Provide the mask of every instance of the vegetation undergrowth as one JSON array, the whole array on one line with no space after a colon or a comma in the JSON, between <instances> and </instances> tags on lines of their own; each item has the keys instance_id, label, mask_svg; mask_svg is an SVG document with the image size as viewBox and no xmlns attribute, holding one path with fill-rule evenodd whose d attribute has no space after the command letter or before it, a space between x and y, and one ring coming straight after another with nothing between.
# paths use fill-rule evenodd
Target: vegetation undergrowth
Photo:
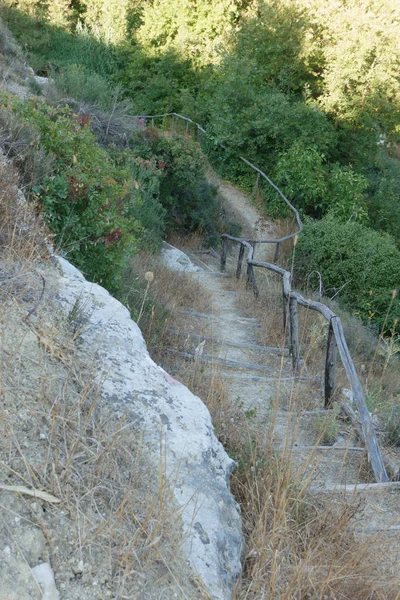
<instances>
[{"instance_id":1,"label":"vegetation undergrowth","mask_svg":"<svg viewBox=\"0 0 400 600\"><path fill-rule=\"evenodd\" d=\"M321 0L305 1L272 0L197 2L194 9L167 0L139 3L135 0L107 3L103 0L86 0L70 3L60 0L47 4L39 0L7 0L2 12L28 54L30 62L42 74L50 75L61 92L98 105L112 113L120 103L122 92L136 114L178 111L191 116L208 127L204 147L214 166L232 180L252 191L255 177L236 157L243 155L265 170L302 213L316 219L329 216L329 226L336 230L356 222L365 227L362 231L366 241L371 238L369 228L392 235L383 245L389 251L400 240L400 214L397 146L400 91L397 75L400 63L396 42L398 34L398 14L389 1L370 3L368 12L362 2L342 10ZM386 313L388 293L395 275L384 268L381 283L375 288L354 282L341 258L317 263L327 288L332 285L330 269L338 264L347 305L380 330ZM258 191L269 217L285 215L287 210L270 187L261 182ZM196 187L187 202L200 193L211 214L210 191ZM359 303L358 296L372 291L375 300L370 308L368 297ZM351 243L345 241L343 256L353 251ZM392 303L391 312L398 318L398 303ZM195 216L201 223L205 214ZM348 55L358 57L349 63Z\"/></svg>"},{"instance_id":2,"label":"vegetation undergrowth","mask_svg":"<svg viewBox=\"0 0 400 600\"><path fill-rule=\"evenodd\" d=\"M293 456L298 448L296 433L303 411L321 406L321 390L313 384L313 376L307 384L293 384L287 398L283 382L280 394L271 401L272 405L267 417L263 418L257 409L245 410L241 399L229 393L226 376L222 376L217 362L210 367L193 357L198 338L191 341L185 336L175 336L171 329L198 332L200 340L211 333L206 329L200 331L198 322L191 324L179 310L181 306L193 306L200 311L209 311L207 300L199 293L198 284L187 279L183 297L180 292L181 275L172 273L169 285L160 273L153 280L159 279L159 290L170 311L168 323L158 341L157 357L165 368L188 386L205 401L211 413L218 437L238 464L231 478L232 489L241 505L246 544L243 574L234 593L236 600L304 598L348 599L367 600L373 596L382 600L395 599L398 583L390 573L397 552L389 550L391 542L378 534L373 539L375 551L371 553L371 540L358 536L354 530L363 512L363 504L356 496L347 498L333 495L323 498L311 493L321 459L311 447L303 461L293 464ZM386 356L374 355L378 339L353 317L351 323L345 323L346 330L355 330L351 343L352 353L358 365L371 364L370 372L360 369L371 387L380 383L388 387L380 393L394 409L396 405L398 363L390 361L390 372L385 371ZM258 329L258 344L275 343L278 347L283 344L280 302L271 302L271 281L259 282L268 301L258 311L256 302L243 295L238 296L241 308L248 308L247 314L264 322L265 328ZM326 342L326 333L312 311L301 312L301 347L305 362L304 373L314 376L322 371ZM315 418L312 433L316 447L336 442L339 429L343 431L343 422L338 420L339 404L335 409ZM284 445L278 449L276 445L276 425L279 411L282 407L288 415L297 414ZM226 280L227 289L243 292L245 283ZM370 481L367 464L362 462L360 476ZM186 353L186 358L181 358L178 352L169 353L171 347ZM338 387L346 384L340 371ZM150 264L144 258L143 271ZM383 413L377 410L375 415L382 419ZM199 304L194 304L194 298L201 300ZM329 470L329 460L324 469Z\"/></svg>"},{"instance_id":3,"label":"vegetation undergrowth","mask_svg":"<svg viewBox=\"0 0 400 600\"><path fill-rule=\"evenodd\" d=\"M319 79L309 75L310 62L315 73L326 64L313 49L306 60L295 61L302 36L286 36L298 24L279 3L270 3L246 18L237 45L242 52L218 59L212 47L204 64L199 53L182 35L165 35L154 15L164 12L168 16L175 6L160 1L146 7L147 13L136 19L141 10L127 12L135 40L118 46L126 31L123 19L110 47L112 55L132 58L116 76L129 89L139 113L149 107L164 110L184 105L210 122L209 155L221 155L218 142L228 142L234 151L224 157L222 168L245 185L252 184L231 159L239 151L274 168L273 175L285 191L315 218L330 212L329 218L346 227L354 220L368 224L367 161L376 154L376 134L367 122L371 117L371 97L365 93L367 111L353 119L349 105L337 105L324 112L330 98L319 96ZM159 352L168 366L168 329L180 323L155 298L172 298L176 306L188 305L177 293L189 284L183 275L171 280L153 265L131 264L130 255L147 244L157 248L164 231L206 229L204 218L216 219L215 192L203 182L204 161L189 137L180 138L145 127L124 150L97 146L87 117L34 100L25 105L3 96L3 122L13 125L11 115L18 116L47 161L40 178L25 181L63 248L87 274L124 296L135 316L140 316L153 352ZM191 366L181 377L208 402L218 432L230 452L239 459L239 467L233 479L234 492L241 501L247 539L246 569L235 595L241 600L260 598L370 598L372 593L381 600L392 597L391 580L382 576L380 555L370 556L370 544L356 539L350 527L358 506L339 502L322 506L307 497L307 463L297 471L289 468L288 453L275 450L272 438L260 443L262 432L251 421L253 415L238 412L217 373L210 385L199 365ZM40 34L61 34L69 44L78 35L93 36L91 29L78 31L77 20L84 19L88 28L102 12L103 2L74 4L75 14L65 2L53 3L58 15L47 13L46 5L34 1L26 3L33 17L41 22ZM72 80L83 72L81 91L83 100L94 80L91 74L101 72L80 60L77 52L78 67L51 59L41 72L48 75L54 67L61 86L73 90ZM246 35L251 32L251 39L272 40L278 49L273 61L266 61L269 71L258 70L268 49L260 43L255 65L246 46ZM14 127L9 127L6 148L10 155L25 166L28 173L37 172L28 150L20 154ZM382 165L375 162L374 190L391 190L394 199L397 184L390 165L382 183ZM225 3L219 3L223 15L212 39L223 40L226 19L242 24L238 6L226 17ZM326 333L316 323L306 355L310 356ZM192 304L206 302L197 289L186 290ZM190 58L177 54L174 40L193 50ZM298 390L289 398L287 408L298 406ZM144 555L158 539L145 536ZM275 201L262 189L272 212L278 213ZM203 21L213 23L213 13L204 6ZM104 74L104 90L110 85L112 68ZM154 83L146 94L144 83L150 72ZM211 103L200 111L200 101L209 93ZM390 118L382 122L390 135L391 107L386 107ZM151 268L154 278L151 286L143 275ZM387 293L391 279L377 284ZM286 39L295 47L280 49L280 43ZM44 64L48 59L46 45L41 45ZM290 49L291 69L285 69L286 57ZM66 451L68 474L72 473L70 455ZM120 285L131 268L127 288ZM154 47L143 52L146 37ZM392 314L389 326L395 325L396 313ZM106 524L115 534L114 520ZM333 275L332 287L341 287ZM20 12L11 13L19 24ZM269 34L264 36L266 23L270 23ZM386 360L380 374L387 373ZM395 272L389 264L389 278ZM58 31L50 24L54 18ZM62 434L68 439L70 428ZM99 49L105 44L100 36Z\"/></svg>"},{"instance_id":4,"label":"vegetation undergrowth","mask_svg":"<svg viewBox=\"0 0 400 600\"><path fill-rule=\"evenodd\" d=\"M223 212L215 188L205 180L206 161L199 147L191 138L147 128L132 135L126 149L100 146L90 128L90 118L85 114L76 114L68 107L55 107L38 98L23 102L2 92L1 97L1 116L5 150L24 174L26 191L38 209L42 210L47 224L55 236L55 242L64 254L91 279L102 284L113 293L121 297L122 281L127 272L131 258L140 248L158 251L164 236L176 230L186 232L198 229L213 242L219 233L224 230Z\"/></svg>"}]
</instances>

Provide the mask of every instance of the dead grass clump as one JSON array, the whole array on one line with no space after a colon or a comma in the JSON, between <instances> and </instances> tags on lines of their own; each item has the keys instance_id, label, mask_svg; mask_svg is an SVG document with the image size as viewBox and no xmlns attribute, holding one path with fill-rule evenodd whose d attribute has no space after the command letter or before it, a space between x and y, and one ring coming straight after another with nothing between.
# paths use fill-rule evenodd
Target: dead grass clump
<instances>
[{"instance_id":1,"label":"dead grass clump","mask_svg":"<svg viewBox=\"0 0 400 600\"><path fill-rule=\"evenodd\" d=\"M185 329L184 325L189 317L181 311L191 308L200 312L207 312L210 308L209 300L202 287L187 274L183 272L170 272L156 257L146 254L138 254L125 276L125 288L123 292L124 301L131 311L133 319L137 319L141 311L141 316L139 324L151 354L156 361L160 361L165 365L168 358L167 349L175 347L175 337L171 330ZM149 271L153 273L153 279L148 287L145 275Z\"/></svg>"},{"instance_id":2,"label":"dead grass clump","mask_svg":"<svg viewBox=\"0 0 400 600\"><path fill-rule=\"evenodd\" d=\"M274 275L266 271L259 270L257 273L257 282L260 288L260 296L257 298L251 294L250 296L242 294L238 296L238 304L243 312L248 317L255 317L261 326L257 331L257 342L261 345L268 345L280 347L284 344L282 291L280 280ZM249 291L247 285L245 276L244 274L235 287L238 291L242 292Z\"/></svg>"},{"instance_id":3,"label":"dead grass clump","mask_svg":"<svg viewBox=\"0 0 400 600\"><path fill-rule=\"evenodd\" d=\"M277 239L285 237L292 234L293 232L297 231L298 227L295 221L291 216L290 218L274 220L273 224L274 238ZM280 243L279 254L277 264L290 270L291 253L292 254L294 246L294 238L292 238ZM272 244L273 251L275 252L276 246Z\"/></svg>"},{"instance_id":4,"label":"dead grass clump","mask_svg":"<svg viewBox=\"0 0 400 600\"><path fill-rule=\"evenodd\" d=\"M232 488L241 505L247 544L243 579L239 582L234 596L236 600L265 599L330 599L366 600L372 597L382 599L394 598L397 591L397 583L394 578L384 579L381 568L387 559L385 555L371 553L371 543L356 536L353 527L354 518L362 511L362 506L358 500L345 501L331 497L327 503L316 500L316 496L306 494L310 479L307 475L307 464L293 470L287 453L275 453L271 445L261 446L249 440L243 455L244 459L232 476ZM386 562L389 574L391 565Z\"/></svg>"},{"instance_id":5,"label":"dead grass clump","mask_svg":"<svg viewBox=\"0 0 400 600\"><path fill-rule=\"evenodd\" d=\"M112 144L123 147L128 145L129 140L134 132L139 131L139 118L131 116L132 111L132 107L129 101L121 99L121 91L117 89L114 95L114 99L113 106L107 111L92 103L79 101L72 98L65 98L60 90L56 90L54 85L51 84L47 86L46 95L47 101L57 107L69 106L74 113L80 115L85 115L90 120L90 127L100 144L106 146Z\"/></svg>"},{"instance_id":6,"label":"dead grass clump","mask_svg":"<svg viewBox=\"0 0 400 600\"><path fill-rule=\"evenodd\" d=\"M28 262L47 255L46 241L50 241L51 237L45 227L41 218L35 214L18 187L19 179L13 166L6 162L3 157L3 162L0 162L0 255L3 265L11 261L20 262L22 258Z\"/></svg>"},{"instance_id":7,"label":"dead grass clump","mask_svg":"<svg viewBox=\"0 0 400 600\"><path fill-rule=\"evenodd\" d=\"M15 115L10 110L0 109L0 145L6 157L11 160L17 168L20 175L24 191L28 195L32 186L40 183L44 177L51 175L54 170L54 165L55 157L51 154L45 152L40 146L40 137L37 131L32 127L24 123Z\"/></svg>"}]
</instances>

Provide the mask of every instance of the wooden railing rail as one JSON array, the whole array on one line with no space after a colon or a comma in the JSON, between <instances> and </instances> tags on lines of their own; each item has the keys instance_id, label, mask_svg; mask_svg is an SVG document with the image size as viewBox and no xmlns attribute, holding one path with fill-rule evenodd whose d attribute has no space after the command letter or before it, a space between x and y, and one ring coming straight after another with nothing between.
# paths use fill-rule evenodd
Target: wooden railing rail
<instances>
[{"instance_id":1,"label":"wooden railing rail","mask_svg":"<svg viewBox=\"0 0 400 600\"><path fill-rule=\"evenodd\" d=\"M236 275L239 279L245 250L247 247L247 281L257 297L260 292L255 275L255 268L262 268L273 272L282 277L283 316L283 328L285 333L289 329L289 347L292 358L293 369L296 375L300 375L301 363L299 340L298 305L319 313L328 321L329 325L325 364L324 391L325 409L332 408L336 389L335 381L336 377L336 360L338 352L344 367L358 412L358 417L360 425L360 437L366 446L371 466L377 482L385 482L389 481L384 461L366 403L362 387L348 348L340 318L328 307L324 304L304 297L298 292L291 289L291 273L275 264L253 260L254 250L253 244L247 240L233 237L227 234L222 234L221 270L224 271L226 267L228 241L240 244L238 263Z\"/></svg>"},{"instance_id":2,"label":"wooden railing rail","mask_svg":"<svg viewBox=\"0 0 400 600\"><path fill-rule=\"evenodd\" d=\"M255 268L262 268L274 272L282 278L282 296L283 328L285 335L289 329L290 349L294 373L299 376L301 369L301 362L299 341L298 306L302 306L319 313L328 321L329 325L325 364L325 384L324 388L325 406L328 409L332 407L336 389L335 385L337 354L338 352L347 376L358 412L360 437L365 444L376 481L381 483L389 481L381 451L379 445L365 400L363 390L348 348L340 318L323 303L307 299L291 288L291 273L275 264L254 260L254 251L257 244L276 244L274 263L278 259L281 242L297 238L303 228L299 212L264 172L245 158L238 155L237 159L241 161L256 173L255 193L261 177L274 189L293 213L297 227L296 231L280 238L257 240L240 239L226 234L222 234L221 271L225 271L226 267L228 242L240 244L236 273L236 277L240 278L245 251L247 250L246 262L247 266L246 272L248 283L257 297L260 293L255 276ZM186 133L190 125L194 126L198 133L206 134L206 130L193 120L178 113L172 112L159 115L141 115L136 118L150 120L153 124L156 119L172 118L172 125L175 119L179 119L186 123ZM222 149L227 150L225 145L219 144Z\"/></svg>"}]
</instances>

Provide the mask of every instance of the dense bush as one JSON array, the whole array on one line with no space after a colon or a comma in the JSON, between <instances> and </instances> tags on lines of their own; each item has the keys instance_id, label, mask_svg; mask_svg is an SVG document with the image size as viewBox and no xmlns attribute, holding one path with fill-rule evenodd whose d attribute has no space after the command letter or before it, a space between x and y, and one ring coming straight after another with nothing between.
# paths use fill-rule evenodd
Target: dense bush
<instances>
[{"instance_id":1,"label":"dense bush","mask_svg":"<svg viewBox=\"0 0 400 600\"><path fill-rule=\"evenodd\" d=\"M367 6L360 0L342 5L319 0L265 0L225 0L184 2L180 0L82 0L76 1L6 0L3 11L22 44L27 47L32 66L43 74L53 73L59 88L104 106L116 82L122 83L137 112L183 111L207 126L206 148L213 165L250 191L254 185L254 174L236 158L243 155L265 170L302 212L318 219L328 214L320 224L308 225L299 243L300 268L309 263L324 272L326 287L343 288L341 297L367 320L381 325L398 274L393 256L393 239L375 234L357 223L388 232L400 242L400 179L397 159L390 156L399 133L400 99L398 38L400 13L390 0L371 0ZM172 136L155 134L148 129L134 142L132 152L111 159L110 149L105 153L111 169L126 171L135 184L124 214L118 213L118 218L134 219L142 225L132 236L152 244L166 230L177 228L215 232L220 209L213 188L204 183L204 161L191 141ZM282 212L283 203L261 182L259 189L264 196L270 216ZM47 188L60 200L60 182L55 179ZM314 244L320 234L324 230L325 257Z\"/></svg>"},{"instance_id":2,"label":"dense bush","mask_svg":"<svg viewBox=\"0 0 400 600\"><path fill-rule=\"evenodd\" d=\"M308 221L296 247L295 265L298 276L305 278L311 271L319 271L322 276L326 295L332 295L341 289L339 297L361 317L364 321L374 325L379 330L389 330L396 326L400 332L400 324L395 322L400 316L400 297L393 292L400 284L400 252L391 236L374 231L358 223L352 221L343 223L330 215L319 221Z\"/></svg>"},{"instance_id":3,"label":"dense bush","mask_svg":"<svg viewBox=\"0 0 400 600\"><path fill-rule=\"evenodd\" d=\"M33 187L34 198L43 208L47 223L56 236L57 242L70 259L91 278L102 283L114 292L118 287L122 272L129 256L135 249L142 225L135 214L143 199L129 171L117 167L106 151L98 146L89 128L89 124L85 116L76 116L68 109L56 109L41 101L24 102L2 95L1 102L3 109L11 111L24 123L34 128L40 135L40 145L46 153L54 157L52 174L46 176Z\"/></svg>"},{"instance_id":4,"label":"dense bush","mask_svg":"<svg viewBox=\"0 0 400 600\"><path fill-rule=\"evenodd\" d=\"M159 201L165 210L166 220L166 231L179 230L188 231L199 230L211 238L217 233L220 216L220 205L217 199L217 189L206 181L206 160L198 144L190 138L171 133L160 134L156 129L149 127L138 134L133 141L135 152L141 157L147 159L149 166L158 168L161 172L159 183Z\"/></svg>"}]
</instances>

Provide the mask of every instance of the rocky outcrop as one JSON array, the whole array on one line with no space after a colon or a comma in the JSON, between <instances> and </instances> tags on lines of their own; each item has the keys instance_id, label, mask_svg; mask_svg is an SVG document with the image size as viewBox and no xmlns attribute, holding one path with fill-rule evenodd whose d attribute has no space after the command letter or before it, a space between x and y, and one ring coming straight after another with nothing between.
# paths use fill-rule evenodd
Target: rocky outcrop
<instances>
[{"instance_id":1,"label":"rocky outcrop","mask_svg":"<svg viewBox=\"0 0 400 600\"><path fill-rule=\"evenodd\" d=\"M82 325L81 344L94 354L103 398L118 411L128 414L144 433L146 440L154 450L155 459L159 454L160 430L165 438L165 461L168 480L173 487L175 499L180 508L184 527L184 552L192 568L204 583L210 596L217 600L225 600L231 597L231 590L240 572L240 557L242 546L241 524L238 507L229 490L229 476L234 464L215 436L209 412L200 399L153 362L148 353L140 329L131 319L128 310L102 287L86 281L82 274L63 258L55 257L61 274L57 296L64 310L79 316Z\"/></svg>"},{"instance_id":2,"label":"rocky outcrop","mask_svg":"<svg viewBox=\"0 0 400 600\"><path fill-rule=\"evenodd\" d=\"M164 241L163 246L161 252L160 258L163 264L169 269L173 271L184 272L198 272L203 270L192 263L190 259L185 253Z\"/></svg>"}]
</instances>

